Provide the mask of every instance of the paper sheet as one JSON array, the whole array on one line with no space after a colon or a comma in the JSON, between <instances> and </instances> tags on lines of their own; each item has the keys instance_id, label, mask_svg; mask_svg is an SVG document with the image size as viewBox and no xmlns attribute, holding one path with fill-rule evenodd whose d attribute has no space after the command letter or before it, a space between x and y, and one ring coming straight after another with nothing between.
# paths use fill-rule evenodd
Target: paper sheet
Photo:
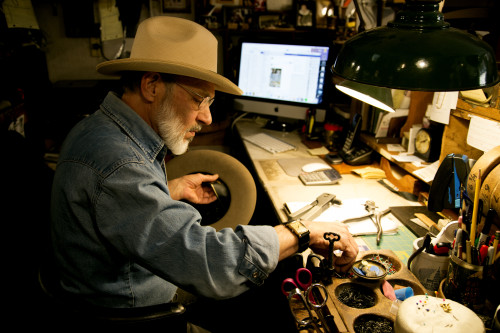
<instances>
[{"instance_id":1,"label":"paper sheet","mask_svg":"<svg viewBox=\"0 0 500 333\"><path fill-rule=\"evenodd\" d=\"M116 39L123 38L123 30L121 22L119 19L119 14L118 7L115 6L115 1L99 0L98 6L101 24L101 37L102 41L104 41Z\"/></svg>"},{"instance_id":2,"label":"paper sheet","mask_svg":"<svg viewBox=\"0 0 500 333\"><path fill-rule=\"evenodd\" d=\"M495 121L490 120L480 117L470 115L471 120L469 126L467 138L467 144L483 151L487 151L497 146L498 144L498 139L500 136L500 123Z\"/></svg>"},{"instance_id":3,"label":"paper sheet","mask_svg":"<svg viewBox=\"0 0 500 333\"><path fill-rule=\"evenodd\" d=\"M390 152L404 152L407 150L400 144L387 144L387 150Z\"/></svg>"},{"instance_id":4,"label":"paper sheet","mask_svg":"<svg viewBox=\"0 0 500 333\"><path fill-rule=\"evenodd\" d=\"M398 154L400 155L392 155L392 159L393 157L396 161L403 162L424 162L423 160L418 157L417 156L403 153Z\"/></svg>"},{"instance_id":5,"label":"paper sheet","mask_svg":"<svg viewBox=\"0 0 500 333\"><path fill-rule=\"evenodd\" d=\"M27 0L5 0L2 5L2 7L5 17L8 28L18 28L39 29L39 27L34 11L31 1Z\"/></svg>"},{"instance_id":6,"label":"paper sheet","mask_svg":"<svg viewBox=\"0 0 500 333\"><path fill-rule=\"evenodd\" d=\"M421 169L419 169L413 172L413 174L417 176L423 180L427 182L429 182L433 180L438 169L440 164L440 160L436 161L430 165Z\"/></svg>"},{"instance_id":7,"label":"paper sheet","mask_svg":"<svg viewBox=\"0 0 500 333\"><path fill-rule=\"evenodd\" d=\"M458 97L458 92L457 91L453 92L435 92L434 95L432 104L429 111L429 116L431 120L445 124L449 124L450 110L456 108L457 101Z\"/></svg>"},{"instance_id":8,"label":"paper sheet","mask_svg":"<svg viewBox=\"0 0 500 333\"><path fill-rule=\"evenodd\" d=\"M364 216L367 212L364 205L366 201L371 199L363 198L359 198L344 200L341 205L333 205L319 216L313 221L336 222L340 222L347 219L355 218ZM345 223L353 236L367 235L376 234L377 231L374 222L369 217L362 219ZM386 234L393 234L398 232L398 222L395 221L393 217L389 215L384 215L381 220L383 233ZM286 204L293 213L308 204L308 202L287 202Z\"/></svg>"}]
</instances>

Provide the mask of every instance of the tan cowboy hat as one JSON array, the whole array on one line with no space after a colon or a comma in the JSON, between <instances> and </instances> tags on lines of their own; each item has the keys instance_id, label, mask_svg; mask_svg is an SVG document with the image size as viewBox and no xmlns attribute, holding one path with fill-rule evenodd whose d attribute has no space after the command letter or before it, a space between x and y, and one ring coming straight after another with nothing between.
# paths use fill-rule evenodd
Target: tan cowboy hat
<instances>
[{"instance_id":1,"label":"tan cowboy hat","mask_svg":"<svg viewBox=\"0 0 500 333\"><path fill-rule=\"evenodd\" d=\"M117 75L123 71L148 71L180 75L192 77L207 81L215 84L215 89L224 92L241 96L242 90L228 79L217 73L217 40L213 34L205 28L195 22L180 18L164 16L155 16L141 22L137 30L131 52L130 58L106 61L97 65L97 71L102 74L109 75Z\"/></svg>"},{"instance_id":2,"label":"tan cowboy hat","mask_svg":"<svg viewBox=\"0 0 500 333\"><path fill-rule=\"evenodd\" d=\"M167 180L178 178L185 175L194 173L219 174L219 182L212 187L215 191L218 197L217 201L209 205L192 205L199 210L202 217L202 225L210 225L218 230L229 227L234 229L237 225L244 225L249 223L253 215L255 209L257 196L255 183L251 174L243 164L233 157L227 154L218 151L201 149L199 150L191 150L182 155L176 156L166 163L167 176Z\"/></svg>"}]
</instances>

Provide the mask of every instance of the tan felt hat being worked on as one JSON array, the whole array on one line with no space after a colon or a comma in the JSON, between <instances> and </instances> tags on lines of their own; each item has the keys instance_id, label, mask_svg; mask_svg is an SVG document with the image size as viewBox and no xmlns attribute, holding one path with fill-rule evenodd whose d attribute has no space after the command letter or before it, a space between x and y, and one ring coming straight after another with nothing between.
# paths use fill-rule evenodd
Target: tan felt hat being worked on
<instances>
[{"instance_id":1,"label":"tan felt hat being worked on","mask_svg":"<svg viewBox=\"0 0 500 333\"><path fill-rule=\"evenodd\" d=\"M144 20L139 24L131 51L130 58L106 61L97 65L97 71L102 74L109 75L118 75L123 71L148 71L180 75L192 77L213 83L216 90L236 95L242 95L242 90L227 78L217 73L217 40L213 34L201 25L186 19L164 16L157 16Z\"/></svg>"},{"instance_id":2,"label":"tan felt hat being worked on","mask_svg":"<svg viewBox=\"0 0 500 333\"><path fill-rule=\"evenodd\" d=\"M210 222L205 224L210 225L218 230L229 227L234 229L237 225L244 225L249 223L255 210L257 196L255 183L252 176L248 170L243 164L233 157L227 154L218 151L201 149L199 150L192 150L182 155L177 156L166 163L167 177L168 181L189 174L197 173L218 174L221 182L227 186L228 193L226 195L229 199L228 207L223 208L219 217L214 213L214 205L203 205L195 206L200 212L203 218L209 217ZM218 202L222 199L218 197ZM207 213L204 217L203 213Z\"/></svg>"}]
</instances>

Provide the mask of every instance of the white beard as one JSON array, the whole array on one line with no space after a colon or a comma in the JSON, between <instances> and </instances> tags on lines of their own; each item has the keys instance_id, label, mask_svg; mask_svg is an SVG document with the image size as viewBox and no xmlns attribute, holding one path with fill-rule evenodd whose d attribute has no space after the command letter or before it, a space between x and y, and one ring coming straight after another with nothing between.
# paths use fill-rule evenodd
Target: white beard
<instances>
[{"instance_id":1,"label":"white beard","mask_svg":"<svg viewBox=\"0 0 500 333\"><path fill-rule=\"evenodd\" d=\"M182 119L174 110L171 103L167 99L161 104L161 109L157 114L157 119L159 134L167 147L173 154L178 155L184 154L187 151L189 144L194 138L186 139L184 138L186 133L192 131L197 131L201 130L202 126L198 124L187 130L183 130L184 125Z\"/></svg>"}]
</instances>

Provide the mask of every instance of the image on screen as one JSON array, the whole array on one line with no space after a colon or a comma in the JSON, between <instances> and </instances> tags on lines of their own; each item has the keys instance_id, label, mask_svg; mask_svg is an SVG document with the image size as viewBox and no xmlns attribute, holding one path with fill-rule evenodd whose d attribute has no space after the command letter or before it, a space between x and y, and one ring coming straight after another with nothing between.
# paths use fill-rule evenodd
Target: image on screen
<instances>
[{"instance_id":1,"label":"image on screen","mask_svg":"<svg viewBox=\"0 0 500 333\"><path fill-rule=\"evenodd\" d=\"M328 46L282 44L243 42L241 48L241 53L238 82L238 86L244 91L243 96L289 102L293 103L317 105L322 103L329 50Z\"/></svg>"}]
</instances>

